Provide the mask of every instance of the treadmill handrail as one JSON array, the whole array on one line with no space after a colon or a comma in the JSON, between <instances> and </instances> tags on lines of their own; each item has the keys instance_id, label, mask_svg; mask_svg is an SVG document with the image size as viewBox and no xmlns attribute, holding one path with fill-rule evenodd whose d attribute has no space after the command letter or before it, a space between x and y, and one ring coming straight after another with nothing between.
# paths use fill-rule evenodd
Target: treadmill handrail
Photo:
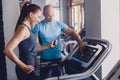
<instances>
[{"instance_id":1,"label":"treadmill handrail","mask_svg":"<svg viewBox=\"0 0 120 80\"><path fill-rule=\"evenodd\" d=\"M73 48L77 45L77 41L73 40L66 42L63 41L64 47L63 51L65 55L65 57L61 60L64 61L69 57L66 57L70 55L70 53L68 53L66 49L69 44L74 44L73 47Z\"/></svg>"}]
</instances>

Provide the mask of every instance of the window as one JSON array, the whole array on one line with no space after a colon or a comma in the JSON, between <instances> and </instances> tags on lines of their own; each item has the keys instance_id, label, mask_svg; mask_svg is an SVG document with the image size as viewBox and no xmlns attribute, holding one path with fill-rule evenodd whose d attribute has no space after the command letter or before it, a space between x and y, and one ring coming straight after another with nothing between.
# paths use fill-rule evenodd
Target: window
<instances>
[{"instance_id":1,"label":"window","mask_svg":"<svg viewBox=\"0 0 120 80\"><path fill-rule=\"evenodd\" d=\"M83 27L84 29L84 0L70 0L68 1L69 5L69 15L70 21L69 22L71 27L78 33L80 32ZM71 16L72 16L72 17L71 18Z\"/></svg>"},{"instance_id":2,"label":"window","mask_svg":"<svg viewBox=\"0 0 120 80\"><path fill-rule=\"evenodd\" d=\"M55 10L55 19L59 21L60 19L60 0L46 0L46 4L50 4L54 6Z\"/></svg>"}]
</instances>

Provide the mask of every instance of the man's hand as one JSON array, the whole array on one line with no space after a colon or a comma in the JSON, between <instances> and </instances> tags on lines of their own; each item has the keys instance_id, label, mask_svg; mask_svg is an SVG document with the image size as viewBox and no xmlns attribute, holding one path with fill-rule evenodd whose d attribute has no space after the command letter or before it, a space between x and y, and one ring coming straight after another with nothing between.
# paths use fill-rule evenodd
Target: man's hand
<instances>
[{"instance_id":1,"label":"man's hand","mask_svg":"<svg viewBox=\"0 0 120 80\"><path fill-rule=\"evenodd\" d=\"M58 42L56 39L54 40L50 43L50 46L51 48L56 46Z\"/></svg>"},{"instance_id":2,"label":"man's hand","mask_svg":"<svg viewBox=\"0 0 120 80\"><path fill-rule=\"evenodd\" d=\"M83 42L82 42L78 44L80 49L81 53L84 54L83 51L83 50L86 46L87 44Z\"/></svg>"}]
</instances>

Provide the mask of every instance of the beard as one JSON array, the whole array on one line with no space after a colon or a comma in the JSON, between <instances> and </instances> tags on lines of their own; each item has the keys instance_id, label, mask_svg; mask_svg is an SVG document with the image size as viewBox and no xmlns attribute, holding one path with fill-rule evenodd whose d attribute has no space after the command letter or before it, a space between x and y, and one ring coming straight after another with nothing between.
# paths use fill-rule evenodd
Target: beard
<instances>
[{"instance_id":1,"label":"beard","mask_svg":"<svg viewBox=\"0 0 120 80\"><path fill-rule=\"evenodd\" d=\"M55 19L52 17L47 17L47 21L50 22L51 22Z\"/></svg>"}]
</instances>

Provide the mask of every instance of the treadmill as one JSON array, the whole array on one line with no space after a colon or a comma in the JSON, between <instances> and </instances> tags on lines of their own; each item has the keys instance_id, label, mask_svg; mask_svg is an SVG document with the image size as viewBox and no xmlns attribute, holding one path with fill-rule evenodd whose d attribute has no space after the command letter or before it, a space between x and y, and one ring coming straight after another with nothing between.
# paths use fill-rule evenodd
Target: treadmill
<instances>
[{"instance_id":1,"label":"treadmill","mask_svg":"<svg viewBox=\"0 0 120 80\"><path fill-rule=\"evenodd\" d=\"M103 80L120 80L120 60L119 60L110 72Z\"/></svg>"},{"instance_id":2,"label":"treadmill","mask_svg":"<svg viewBox=\"0 0 120 80\"><path fill-rule=\"evenodd\" d=\"M95 73L100 67L103 61L108 55L111 49L111 43L110 45L109 41L102 39L92 38L86 37L82 39L87 45L82 51L82 53L79 49L78 45L75 46L72 52L72 53L69 54L69 53L66 52L68 51L63 51L68 54L63 60L62 61L64 64L65 74L61 76L58 76L45 79L46 80L100 80L95 74Z\"/></svg>"}]
</instances>

